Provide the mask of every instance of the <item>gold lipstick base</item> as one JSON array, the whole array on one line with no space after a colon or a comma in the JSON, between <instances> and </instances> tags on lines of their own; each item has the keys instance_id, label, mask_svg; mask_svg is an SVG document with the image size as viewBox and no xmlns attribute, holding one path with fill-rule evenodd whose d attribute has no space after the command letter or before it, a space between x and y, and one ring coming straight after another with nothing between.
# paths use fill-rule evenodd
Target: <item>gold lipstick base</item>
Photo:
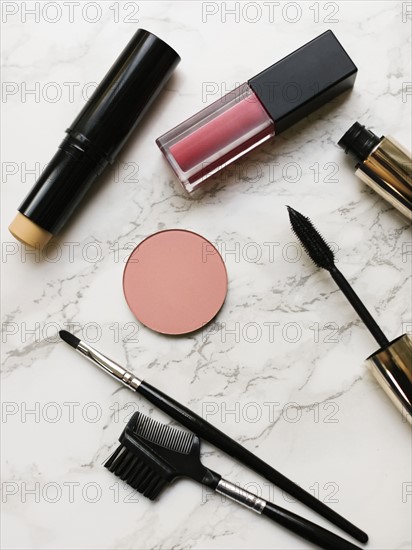
<instances>
[{"instance_id":1,"label":"gold lipstick base","mask_svg":"<svg viewBox=\"0 0 412 550\"><path fill-rule=\"evenodd\" d=\"M19 212L18 213L10 225L9 228L10 233L18 240L24 244L34 248L42 248L49 242L53 235L33 222L28 218Z\"/></svg>"}]
</instances>

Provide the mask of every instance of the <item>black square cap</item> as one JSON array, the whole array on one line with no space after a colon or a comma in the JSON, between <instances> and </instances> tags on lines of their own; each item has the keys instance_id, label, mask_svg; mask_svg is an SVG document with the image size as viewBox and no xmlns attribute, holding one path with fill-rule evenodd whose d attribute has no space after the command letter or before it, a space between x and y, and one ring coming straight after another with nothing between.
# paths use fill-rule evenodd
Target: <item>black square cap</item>
<instances>
[{"instance_id":1,"label":"black square cap","mask_svg":"<svg viewBox=\"0 0 412 550\"><path fill-rule=\"evenodd\" d=\"M277 135L330 100L353 86L357 72L356 67L332 31L328 30L248 81L249 84L275 123L275 131Z\"/></svg>"}]
</instances>

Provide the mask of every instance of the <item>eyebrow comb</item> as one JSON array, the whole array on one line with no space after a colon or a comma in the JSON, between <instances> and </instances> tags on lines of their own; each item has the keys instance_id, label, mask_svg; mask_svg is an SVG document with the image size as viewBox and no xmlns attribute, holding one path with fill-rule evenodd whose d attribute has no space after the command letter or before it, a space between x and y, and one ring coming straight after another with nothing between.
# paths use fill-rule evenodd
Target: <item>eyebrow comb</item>
<instances>
[{"instance_id":1,"label":"eyebrow comb","mask_svg":"<svg viewBox=\"0 0 412 550\"><path fill-rule=\"evenodd\" d=\"M158 422L136 411L119 438L120 444L105 464L106 468L146 497L152 500L156 499L167 485L182 477L189 478L268 518L300 536L326 550L353 550L359 547L323 528L287 510L265 500L224 479L217 473L203 465L200 458L201 441L196 435Z\"/></svg>"},{"instance_id":2,"label":"eyebrow comb","mask_svg":"<svg viewBox=\"0 0 412 550\"><path fill-rule=\"evenodd\" d=\"M131 372L124 368L69 332L64 330L59 332L61 339L102 370L133 391L143 396L150 402L183 426L249 468L312 509L361 542L366 543L368 539L368 535L360 529L274 468L194 412L148 383L138 378Z\"/></svg>"}]
</instances>

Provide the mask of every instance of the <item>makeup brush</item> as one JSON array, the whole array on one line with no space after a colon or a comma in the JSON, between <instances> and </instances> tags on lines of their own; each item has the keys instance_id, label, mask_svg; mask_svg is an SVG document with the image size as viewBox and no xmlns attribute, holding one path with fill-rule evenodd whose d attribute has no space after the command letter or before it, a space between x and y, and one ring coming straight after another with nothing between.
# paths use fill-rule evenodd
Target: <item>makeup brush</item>
<instances>
[{"instance_id":1,"label":"makeup brush","mask_svg":"<svg viewBox=\"0 0 412 550\"><path fill-rule=\"evenodd\" d=\"M391 342L387 338L344 276L338 269L335 264L334 252L314 226L311 220L287 205L292 229L304 249L317 267L327 270L353 307L381 348L367 359L367 363L378 381L402 413L406 413L406 417L410 422L412 418L412 341L409 335L405 334Z\"/></svg>"},{"instance_id":2,"label":"makeup brush","mask_svg":"<svg viewBox=\"0 0 412 550\"><path fill-rule=\"evenodd\" d=\"M229 498L254 511L267 517L307 540L326 550L355 550L360 548L331 532L303 518L261 498L224 479L221 475L205 467L200 460L200 440L196 435L162 424L136 411L119 438L120 445L106 462L105 467L136 490L151 500L157 498L166 485L181 477L187 477Z\"/></svg>"},{"instance_id":3,"label":"makeup brush","mask_svg":"<svg viewBox=\"0 0 412 550\"><path fill-rule=\"evenodd\" d=\"M132 372L128 371L69 332L63 330L58 333L65 342L100 368L130 389L138 393L169 416L197 435L231 456L321 515L361 542L367 542L368 535L309 493L241 445L188 408L149 384L136 377Z\"/></svg>"}]
</instances>

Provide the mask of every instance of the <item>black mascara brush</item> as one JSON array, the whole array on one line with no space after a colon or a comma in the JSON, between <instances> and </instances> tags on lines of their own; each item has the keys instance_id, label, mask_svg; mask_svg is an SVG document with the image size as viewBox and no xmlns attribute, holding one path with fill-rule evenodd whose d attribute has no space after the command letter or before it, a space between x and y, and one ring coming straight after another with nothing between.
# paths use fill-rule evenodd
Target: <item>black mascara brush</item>
<instances>
[{"instance_id":1,"label":"black mascara brush","mask_svg":"<svg viewBox=\"0 0 412 550\"><path fill-rule=\"evenodd\" d=\"M69 332L63 330L58 333L64 341L98 367L133 391L143 396L150 402L179 423L216 447L231 456L298 500L311 508L361 542L367 542L368 535L322 502L247 449L191 410L146 382L138 378L131 372L127 370Z\"/></svg>"},{"instance_id":2,"label":"black mascara brush","mask_svg":"<svg viewBox=\"0 0 412 550\"><path fill-rule=\"evenodd\" d=\"M292 229L305 250L316 266L327 270L335 281L375 339L380 347L385 347L390 343L382 331L342 273L337 268L335 264L334 252L313 225L309 218L304 216L292 208L288 206L289 215Z\"/></svg>"},{"instance_id":3,"label":"black mascara brush","mask_svg":"<svg viewBox=\"0 0 412 550\"><path fill-rule=\"evenodd\" d=\"M266 516L296 534L326 550L360 550L358 546L307 520L259 497L222 478L222 476L204 466L200 459L200 439L195 435L160 423L136 411L119 438L120 445L106 462L105 467L146 497L153 500L159 496L163 489L177 478L187 477L237 502L259 514Z\"/></svg>"},{"instance_id":4,"label":"black mascara brush","mask_svg":"<svg viewBox=\"0 0 412 550\"><path fill-rule=\"evenodd\" d=\"M411 422L412 414L412 341L407 333L393 341L389 341L351 286L347 280L335 265L334 252L314 226L310 219L288 206L288 210L292 229L303 247L316 266L327 270L344 294L381 348L368 358L367 362L379 382L395 403L402 413L406 413L406 418Z\"/></svg>"}]
</instances>

